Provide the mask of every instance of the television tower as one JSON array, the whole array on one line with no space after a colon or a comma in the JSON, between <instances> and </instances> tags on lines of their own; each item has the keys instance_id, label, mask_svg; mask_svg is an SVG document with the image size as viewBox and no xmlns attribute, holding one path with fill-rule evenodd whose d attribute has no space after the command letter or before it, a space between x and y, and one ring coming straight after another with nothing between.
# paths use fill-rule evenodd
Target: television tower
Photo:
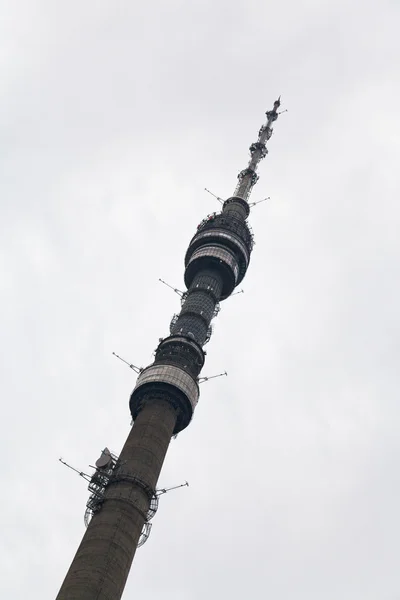
<instances>
[{"instance_id":1,"label":"television tower","mask_svg":"<svg viewBox=\"0 0 400 600\"><path fill-rule=\"evenodd\" d=\"M250 210L249 201L250 194L258 179L257 170L258 164L267 154L266 143L272 135L272 124L278 117L280 97L266 114L267 122L260 128L257 141L250 146L250 159L246 168L240 172L233 196L224 201L221 212L210 215L199 224L186 252L184 279L187 291L183 294L181 312L171 323L170 335L160 341L152 364L139 372L135 387L130 398L130 409L134 423L119 457L115 457L106 449L98 461L89 488L93 492L88 504L92 516L56 600L119 600L122 595L136 550L141 539L148 534L150 518L154 515L157 496L156 486L171 438L189 425L199 398L199 376L205 360L204 346L211 334L210 323L219 310L219 301L227 299L246 274L253 246L253 237L247 222Z\"/></svg>"}]
</instances>

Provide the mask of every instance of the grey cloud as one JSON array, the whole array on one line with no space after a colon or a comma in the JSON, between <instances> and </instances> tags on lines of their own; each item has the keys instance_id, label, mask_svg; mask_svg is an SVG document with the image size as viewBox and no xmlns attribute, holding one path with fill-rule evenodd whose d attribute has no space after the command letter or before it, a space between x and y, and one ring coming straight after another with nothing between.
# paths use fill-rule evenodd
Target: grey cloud
<instances>
[{"instance_id":1,"label":"grey cloud","mask_svg":"<svg viewBox=\"0 0 400 600\"><path fill-rule=\"evenodd\" d=\"M208 349L207 375L227 369L229 376L204 384L193 424L172 443L160 481L162 487L189 479L190 487L164 496L148 543L138 552L124 595L196 600L205 596L239 598L254 596L316 600L393 600L399 596L400 579L397 564L399 478L397 472L399 413L398 403L400 338L398 133L399 9L395 3L327 2L236 3L26 2L3 2L0 36L2 47L0 69L5 93L0 101L0 149L2 389L3 482L0 551L3 568L0 589L4 598L54 598L83 532L85 483L57 463L60 455L81 469L91 463L105 444L118 453L129 428L128 398L135 381L132 373L110 355L113 350L141 365L148 364L159 337L164 335L180 300L158 282L159 276L182 287L184 250L200 219L219 206L202 190L206 186L222 196L230 195L267 108L280 92L289 111L278 119L253 199L272 198L254 209L251 218L257 242L242 294L225 302Z\"/></svg>"}]
</instances>

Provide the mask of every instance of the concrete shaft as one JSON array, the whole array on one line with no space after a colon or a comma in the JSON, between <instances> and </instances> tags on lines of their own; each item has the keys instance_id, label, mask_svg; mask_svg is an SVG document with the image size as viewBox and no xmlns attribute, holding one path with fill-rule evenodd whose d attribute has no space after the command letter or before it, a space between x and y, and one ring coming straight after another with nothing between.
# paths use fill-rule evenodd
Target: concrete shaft
<instances>
[{"instance_id":1,"label":"concrete shaft","mask_svg":"<svg viewBox=\"0 0 400 600\"><path fill-rule=\"evenodd\" d=\"M158 479L175 425L176 415L170 404L164 400L155 400L146 403L137 418L122 450L115 473L115 480L106 489L105 500L99 512L93 516L67 574L56 600L119 600L122 595L150 503L148 489L154 490ZM144 486L134 482L133 477L143 482Z\"/></svg>"}]
</instances>

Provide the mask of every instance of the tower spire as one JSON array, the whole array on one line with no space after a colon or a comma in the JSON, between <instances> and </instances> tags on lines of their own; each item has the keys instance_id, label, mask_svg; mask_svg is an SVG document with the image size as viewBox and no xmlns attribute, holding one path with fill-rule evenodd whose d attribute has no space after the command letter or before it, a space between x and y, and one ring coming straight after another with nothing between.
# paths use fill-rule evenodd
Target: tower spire
<instances>
[{"instance_id":1,"label":"tower spire","mask_svg":"<svg viewBox=\"0 0 400 600\"><path fill-rule=\"evenodd\" d=\"M280 105L280 95L277 100L274 102L273 109L266 112L267 120L266 124L262 125L259 131L257 142L251 144L250 148L249 148L251 156L247 167L238 174L238 183L234 192L234 196L239 197L248 202L253 186L258 182L257 168L260 161L265 157L268 152L266 145L266 143L270 138L273 132L272 123L277 120L278 116L277 110Z\"/></svg>"}]
</instances>

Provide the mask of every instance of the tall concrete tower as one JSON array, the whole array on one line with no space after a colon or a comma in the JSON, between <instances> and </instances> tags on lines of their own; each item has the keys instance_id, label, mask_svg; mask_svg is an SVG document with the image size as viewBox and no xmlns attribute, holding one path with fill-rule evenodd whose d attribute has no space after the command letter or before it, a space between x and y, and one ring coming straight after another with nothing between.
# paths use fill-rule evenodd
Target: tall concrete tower
<instances>
[{"instance_id":1,"label":"tall concrete tower","mask_svg":"<svg viewBox=\"0 0 400 600\"><path fill-rule=\"evenodd\" d=\"M266 143L272 135L272 124L278 118L279 98L271 111L266 112L267 122L260 129L257 141L250 146L250 159L247 167L238 174L238 182L233 196L224 201L221 213L213 213L201 222L186 251L184 280L187 290L183 295L181 311L171 324L170 335L160 341L152 364L140 372L130 399L130 409L134 423L119 457L114 457L106 450L98 461L89 486L93 493L88 505L92 515L85 534L59 592L56 600L117 600L121 598L136 549L153 515L157 497L156 486L171 438L189 425L199 398L198 378L205 361L203 347L210 335L210 323L219 310L219 302L228 298L246 274L253 246L253 238L247 222L250 210L248 201L253 187L258 180L257 165L267 154Z\"/></svg>"}]
</instances>

